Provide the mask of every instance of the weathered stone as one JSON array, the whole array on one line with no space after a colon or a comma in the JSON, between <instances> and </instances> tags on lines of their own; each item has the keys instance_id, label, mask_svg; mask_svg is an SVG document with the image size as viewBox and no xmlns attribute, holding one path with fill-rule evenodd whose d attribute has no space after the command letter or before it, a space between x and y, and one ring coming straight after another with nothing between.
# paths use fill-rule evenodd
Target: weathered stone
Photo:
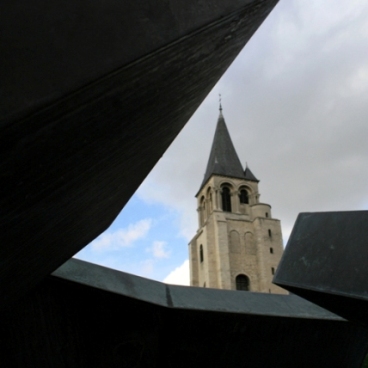
<instances>
[{"instance_id":1,"label":"weathered stone","mask_svg":"<svg viewBox=\"0 0 368 368\"><path fill-rule=\"evenodd\" d=\"M277 267L283 251L283 247L280 221L271 217L271 205L259 202L260 194L258 188L258 180L248 167L243 168L229 134L220 104L220 112L204 179L196 196L199 225L197 232L189 244L190 274L190 282L192 286L206 287L233 290L237 289L237 278L241 277L244 281L243 287L251 291L286 294L286 290L272 284L273 275ZM224 188L229 191L228 209L223 209L222 194ZM246 194L246 200L240 202L240 195L243 190Z\"/></svg>"}]
</instances>

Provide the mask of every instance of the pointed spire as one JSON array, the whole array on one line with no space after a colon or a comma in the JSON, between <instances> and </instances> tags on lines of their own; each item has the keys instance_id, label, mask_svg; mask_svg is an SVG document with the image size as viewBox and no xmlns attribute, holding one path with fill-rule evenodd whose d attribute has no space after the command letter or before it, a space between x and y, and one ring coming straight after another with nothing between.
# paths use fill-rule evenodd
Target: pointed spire
<instances>
[{"instance_id":1,"label":"pointed spire","mask_svg":"<svg viewBox=\"0 0 368 368\"><path fill-rule=\"evenodd\" d=\"M221 98L220 96L220 112L209 158L204 178L200 190L213 174L244 179L244 173L243 168L236 152L230 136L222 113Z\"/></svg>"},{"instance_id":2,"label":"pointed spire","mask_svg":"<svg viewBox=\"0 0 368 368\"><path fill-rule=\"evenodd\" d=\"M247 164L246 163L246 168L244 172L244 176L246 180L259 182L259 181L254 175L249 168Z\"/></svg>"},{"instance_id":3,"label":"pointed spire","mask_svg":"<svg viewBox=\"0 0 368 368\"><path fill-rule=\"evenodd\" d=\"M249 167L248 168L248 163L246 162L244 173L244 176L246 180L254 181L259 182L259 181L254 175L251 171Z\"/></svg>"}]
</instances>

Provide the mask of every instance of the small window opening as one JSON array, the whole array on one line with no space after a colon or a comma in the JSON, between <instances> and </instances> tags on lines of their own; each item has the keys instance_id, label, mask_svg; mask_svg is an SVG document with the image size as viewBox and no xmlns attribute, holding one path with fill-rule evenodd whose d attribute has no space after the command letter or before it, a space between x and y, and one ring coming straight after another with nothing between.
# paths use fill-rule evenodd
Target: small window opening
<instances>
[{"instance_id":1,"label":"small window opening","mask_svg":"<svg viewBox=\"0 0 368 368\"><path fill-rule=\"evenodd\" d=\"M206 288L206 283L205 281L203 287Z\"/></svg>"},{"instance_id":2,"label":"small window opening","mask_svg":"<svg viewBox=\"0 0 368 368\"><path fill-rule=\"evenodd\" d=\"M231 200L230 189L227 187L223 187L222 190L222 194L221 192L222 198L222 207L223 211L230 212L231 212Z\"/></svg>"},{"instance_id":3,"label":"small window opening","mask_svg":"<svg viewBox=\"0 0 368 368\"><path fill-rule=\"evenodd\" d=\"M249 291L249 278L245 275L242 274L237 276L235 282L236 280L236 290L245 291Z\"/></svg>"},{"instance_id":4,"label":"small window opening","mask_svg":"<svg viewBox=\"0 0 368 368\"><path fill-rule=\"evenodd\" d=\"M249 199L248 192L244 189L243 188L240 192L239 197L241 205L242 204L249 204Z\"/></svg>"},{"instance_id":5,"label":"small window opening","mask_svg":"<svg viewBox=\"0 0 368 368\"><path fill-rule=\"evenodd\" d=\"M202 196L200 203L200 219L202 227L204 225L205 217L205 198Z\"/></svg>"},{"instance_id":6,"label":"small window opening","mask_svg":"<svg viewBox=\"0 0 368 368\"><path fill-rule=\"evenodd\" d=\"M269 237L272 237L272 233L270 229L268 229L268 233Z\"/></svg>"},{"instance_id":7,"label":"small window opening","mask_svg":"<svg viewBox=\"0 0 368 368\"><path fill-rule=\"evenodd\" d=\"M270 253L273 254L274 252L272 246L270 249Z\"/></svg>"},{"instance_id":8,"label":"small window opening","mask_svg":"<svg viewBox=\"0 0 368 368\"><path fill-rule=\"evenodd\" d=\"M203 252L203 247L204 246L200 245L200 262L202 263L204 259Z\"/></svg>"},{"instance_id":9,"label":"small window opening","mask_svg":"<svg viewBox=\"0 0 368 368\"><path fill-rule=\"evenodd\" d=\"M265 216L267 219L269 215L268 216L268 212L267 213L266 211Z\"/></svg>"},{"instance_id":10,"label":"small window opening","mask_svg":"<svg viewBox=\"0 0 368 368\"><path fill-rule=\"evenodd\" d=\"M274 267L271 268L272 275L274 275L275 271Z\"/></svg>"}]
</instances>

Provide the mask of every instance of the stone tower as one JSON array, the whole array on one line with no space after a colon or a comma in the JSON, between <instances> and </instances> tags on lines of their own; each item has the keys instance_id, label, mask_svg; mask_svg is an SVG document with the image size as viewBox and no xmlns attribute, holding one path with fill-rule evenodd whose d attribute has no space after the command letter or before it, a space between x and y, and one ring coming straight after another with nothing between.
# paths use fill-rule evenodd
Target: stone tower
<instances>
[{"instance_id":1,"label":"stone tower","mask_svg":"<svg viewBox=\"0 0 368 368\"><path fill-rule=\"evenodd\" d=\"M245 290L272 293L288 293L272 283L272 279L283 252L281 228L280 221L272 218L270 205L259 202L260 195L258 189L259 182L248 167L243 169L232 142L220 107L220 113L204 179L196 196L198 203L199 230L189 244L190 274L192 286L239 290Z\"/></svg>"}]
</instances>

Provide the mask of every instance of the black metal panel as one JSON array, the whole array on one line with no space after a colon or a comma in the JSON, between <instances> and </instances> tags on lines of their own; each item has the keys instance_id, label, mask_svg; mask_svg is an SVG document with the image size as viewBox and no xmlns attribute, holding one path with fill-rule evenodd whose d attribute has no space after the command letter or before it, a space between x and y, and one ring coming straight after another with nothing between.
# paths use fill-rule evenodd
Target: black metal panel
<instances>
[{"instance_id":1,"label":"black metal panel","mask_svg":"<svg viewBox=\"0 0 368 368\"><path fill-rule=\"evenodd\" d=\"M97 289L106 291L126 297L165 307L203 311L262 315L283 317L343 320L341 318L313 304L293 295L289 296L254 292L235 292L226 290L168 285L159 282L100 266L76 259L71 259L52 273L55 277ZM292 305L291 310L287 304L291 301Z\"/></svg>"},{"instance_id":2,"label":"black metal panel","mask_svg":"<svg viewBox=\"0 0 368 368\"><path fill-rule=\"evenodd\" d=\"M368 330L352 324L296 296L279 295L171 286L78 261L70 261L13 306L3 311L0 320L0 337L3 342L0 346L2 364L7 367L159 367L277 367L287 368L302 367L360 367L368 342Z\"/></svg>"},{"instance_id":3,"label":"black metal panel","mask_svg":"<svg viewBox=\"0 0 368 368\"><path fill-rule=\"evenodd\" d=\"M368 253L368 211L301 213L298 217L273 281L277 284L348 319L359 321L368 325L368 269L367 265Z\"/></svg>"},{"instance_id":4,"label":"black metal panel","mask_svg":"<svg viewBox=\"0 0 368 368\"><path fill-rule=\"evenodd\" d=\"M24 115L25 111L31 112L37 106L54 101L114 71L151 53L216 21L248 6L255 7L266 5L270 11L277 1L261 0L234 0L225 2L221 0L199 0L195 2L183 0L163 0L159 1L141 0L130 1L110 0L98 1L80 0L76 1L54 0L2 0L0 6L1 41L0 46L0 71L1 89L0 122L5 123L10 117Z\"/></svg>"},{"instance_id":5,"label":"black metal panel","mask_svg":"<svg viewBox=\"0 0 368 368\"><path fill-rule=\"evenodd\" d=\"M198 2L176 1L92 1L37 0L31 4L25 0L5 1L0 4L2 72L1 94L2 100L2 124L0 132L0 169L2 177L0 191L0 291L3 302L16 298L63 263L107 228L235 57L275 5L278 0L239 0L231 2L202 0Z\"/></svg>"}]
</instances>

